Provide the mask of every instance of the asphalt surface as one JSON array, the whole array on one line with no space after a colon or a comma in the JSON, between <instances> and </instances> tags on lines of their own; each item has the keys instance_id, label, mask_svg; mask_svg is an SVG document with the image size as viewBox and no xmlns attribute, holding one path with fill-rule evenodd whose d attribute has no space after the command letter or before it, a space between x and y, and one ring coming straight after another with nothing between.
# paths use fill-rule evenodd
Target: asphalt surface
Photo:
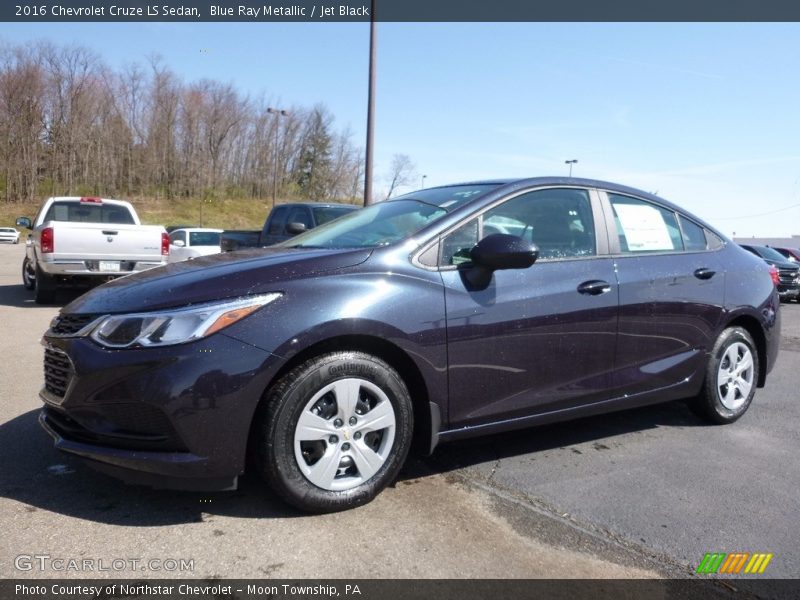
<instances>
[{"instance_id":1,"label":"asphalt surface","mask_svg":"<svg viewBox=\"0 0 800 600\"><path fill-rule=\"evenodd\" d=\"M784 339L778 364L748 413L734 426L705 427L680 402L441 446L431 458L411 460L397 483L364 508L333 515L305 516L286 507L257 479L245 475L237 492L213 494L179 493L129 486L91 470L79 460L57 452L36 422L42 376L40 336L61 305L38 307L20 282L19 270L25 245L0 245L0 465L0 577L339 577L343 578L690 577L706 552L772 552L771 577L800 578L800 500L796 491L800 466L796 374L800 365L800 304L783 306ZM90 560L94 568L65 571L38 564L53 559ZM131 563L136 561L194 560L192 570L165 570L174 565ZM739 577L735 585L746 590L750 582ZM35 555L51 559L25 559Z\"/></svg>"}]
</instances>

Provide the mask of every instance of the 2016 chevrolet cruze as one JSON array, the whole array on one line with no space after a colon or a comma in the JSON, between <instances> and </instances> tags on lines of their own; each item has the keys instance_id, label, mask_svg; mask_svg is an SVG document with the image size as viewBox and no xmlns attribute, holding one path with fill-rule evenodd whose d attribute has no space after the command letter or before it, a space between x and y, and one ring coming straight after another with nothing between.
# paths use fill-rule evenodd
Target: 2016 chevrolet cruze
<instances>
[{"instance_id":1,"label":"2016 chevrolet cruze","mask_svg":"<svg viewBox=\"0 0 800 600\"><path fill-rule=\"evenodd\" d=\"M366 503L397 476L414 439L430 452L439 442L687 397L696 412L714 423L733 422L744 414L776 361L780 332L779 298L767 265L697 218L661 198L630 188L594 180L538 178L473 183L426 189L365 208L272 248L195 259L123 278L97 288L63 308L46 333L42 423L59 449L88 458L94 466L130 481L168 487L223 490L234 486L250 454L258 471L285 500L306 511L335 511Z\"/></svg>"}]
</instances>

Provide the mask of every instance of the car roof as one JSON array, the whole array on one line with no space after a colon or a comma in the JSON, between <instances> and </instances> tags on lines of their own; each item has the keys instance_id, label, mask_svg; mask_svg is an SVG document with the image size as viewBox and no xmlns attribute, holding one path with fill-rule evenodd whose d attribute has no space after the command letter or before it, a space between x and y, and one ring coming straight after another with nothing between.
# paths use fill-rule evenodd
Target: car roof
<instances>
[{"instance_id":1,"label":"car roof","mask_svg":"<svg viewBox=\"0 0 800 600\"><path fill-rule=\"evenodd\" d=\"M190 232L204 232L221 233L225 230L216 228L181 228L170 231L173 233L181 231Z\"/></svg>"},{"instance_id":2,"label":"car roof","mask_svg":"<svg viewBox=\"0 0 800 600\"><path fill-rule=\"evenodd\" d=\"M323 202L317 202L311 201L309 202L301 202L285 203L277 205L275 208L282 207L282 206L289 207L303 206L314 207L342 207L355 209L362 208L356 205L345 203Z\"/></svg>"}]
</instances>

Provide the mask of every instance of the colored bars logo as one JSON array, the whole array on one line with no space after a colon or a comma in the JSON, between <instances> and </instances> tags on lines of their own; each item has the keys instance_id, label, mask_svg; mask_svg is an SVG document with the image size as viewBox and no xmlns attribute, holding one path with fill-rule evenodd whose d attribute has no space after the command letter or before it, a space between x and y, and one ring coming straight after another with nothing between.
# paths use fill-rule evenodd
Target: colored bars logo
<instances>
[{"instance_id":1,"label":"colored bars logo","mask_svg":"<svg viewBox=\"0 0 800 600\"><path fill-rule=\"evenodd\" d=\"M759 574L764 573L769 563L773 557L773 553L754 553L740 552L738 553L706 553L703 559L697 569L696 573L701 574L738 574L742 573L749 574Z\"/></svg>"}]
</instances>

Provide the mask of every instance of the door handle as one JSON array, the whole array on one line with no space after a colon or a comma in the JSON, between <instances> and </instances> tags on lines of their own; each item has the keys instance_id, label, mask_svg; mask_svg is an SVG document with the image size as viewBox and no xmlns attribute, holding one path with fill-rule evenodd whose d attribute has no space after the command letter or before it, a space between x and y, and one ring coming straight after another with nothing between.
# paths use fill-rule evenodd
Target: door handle
<instances>
[{"instance_id":1,"label":"door handle","mask_svg":"<svg viewBox=\"0 0 800 600\"><path fill-rule=\"evenodd\" d=\"M699 268L694 271L694 276L702 280L707 280L711 278L715 275L715 271L707 268Z\"/></svg>"},{"instance_id":2,"label":"door handle","mask_svg":"<svg viewBox=\"0 0 800 600\"><path fill-rule=\"evenodd\" d=\"M118 231L110 230L103 230L102 233L104 235L117 235L118 233Z\"/></svg>"},{"instance_id":3,"label":"door handle","mask_svg":"<svg viewBox=\"0 0 800 600\"><path fill-rule=\"evenodd\" d=\"M593 295L599 295L610 291L611 287L608 282L601 280L591 280L580 284L577 288L577 291L582 294Z\"/></svg>"}]
</instances>

